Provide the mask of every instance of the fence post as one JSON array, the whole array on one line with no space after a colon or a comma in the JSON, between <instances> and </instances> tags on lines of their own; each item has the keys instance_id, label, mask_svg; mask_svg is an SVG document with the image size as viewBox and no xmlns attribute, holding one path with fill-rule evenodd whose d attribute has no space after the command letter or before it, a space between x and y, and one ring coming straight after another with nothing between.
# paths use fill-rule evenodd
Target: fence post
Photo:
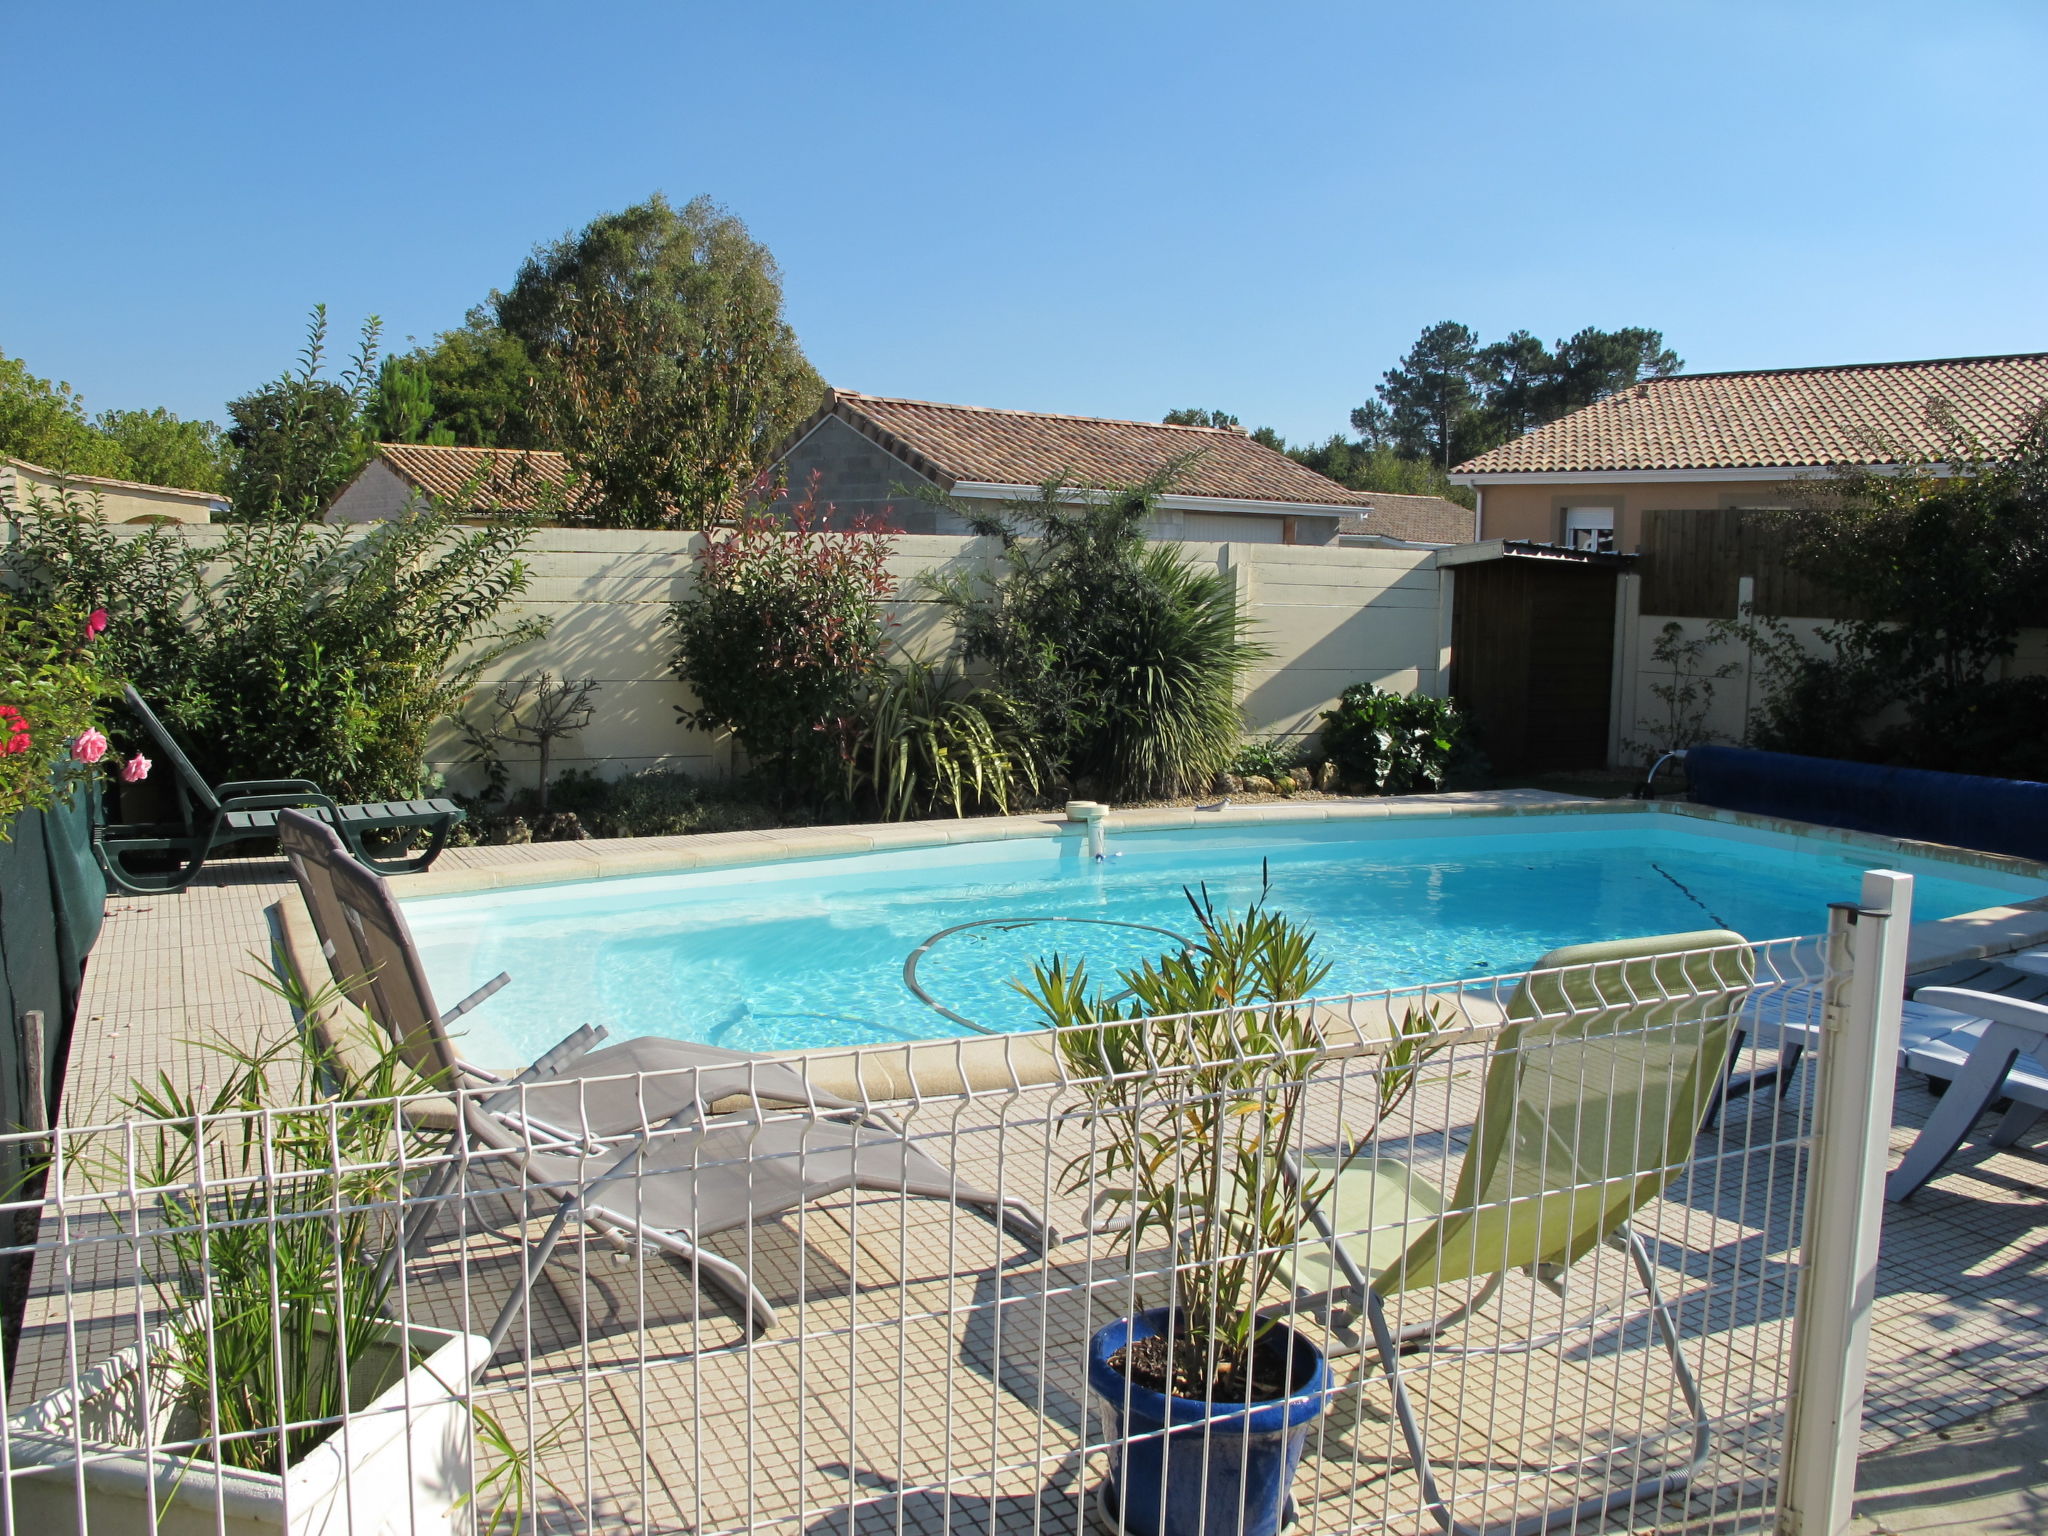
<instances>
[{"instance_id":1,"label":"fence post","mask_svg":"<svg viewBox=\"0 0 2048 1536\"><path fill-rule=\"evenodd\" d=\"M1886 870L1864 875L1860 903L1832 905L1827 951L1818 1094L1806 1185L1801 1254L1802 1275L1794 1321L1787 1433L1780 1483L1778 1536L1839 1536L1850 1527L1867 1365L1911 916L1912 876Z\"/></svg>"}]
</instances>

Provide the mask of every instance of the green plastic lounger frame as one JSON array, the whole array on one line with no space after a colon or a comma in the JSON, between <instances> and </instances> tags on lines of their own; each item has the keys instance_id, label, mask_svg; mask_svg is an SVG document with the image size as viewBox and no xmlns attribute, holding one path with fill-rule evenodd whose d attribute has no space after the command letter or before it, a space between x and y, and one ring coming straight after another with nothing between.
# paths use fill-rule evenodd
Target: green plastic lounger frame
<instances>
[{"instance_id":1,"label":"green plastic lounger frame","mask_svg":"<svg viewBox=\"0 0 2048 1536\"><path fill-rule=\"evenodd\" d=\"M131 686L124 688L125 701L171 771L180 814L177 822L108 824L94 817L93 851L111 890L133 894L154 894L179 890L188 885L218 848L241 840L274 835L281 810L298 807L334 827L355 857L384 875L425 871L441 852L453 827L465 818L464 810L445 798L341 805L309 781L293 779L241 781L212 786L199 774L174 737ZM424 851L397 858L376 857L364 848L364 835L403 829L424 829L429 839ZM171 871L133 871L124 862L133 854L169 855L183 862Z\"/></svg>"},{"instance_id":2,"label":"green plastic lounger frame","mask_svg":"<svg viewBox=\"0 0 2048 1536\"><path fill-rule=\"evenodd\" d=\"M1425 1498L1441 1526L1456 1536L1529 1536L1681 1490L1706 1462L1711 1427L1648 1251L1628 1221L1690 1163L1707 1105L1727 1062L1733 1029L1754 980L1754 954L1739 934L1710 930L1553 950L1517 987L1489 1059L1470 1141L1451 1196L1390 1158L1306 1158L1309 1165L1338 1170L1284 1276L1301 1302L1320 1307L1341 1343L1340 1304L1368 1325ZM1691 1419L1694 1453L1686 1466L1508 1523L1478 1527L1457 1519L1439 1487L1401 1370L1402 1350L1421 1348L1486 1305L1509 1270L1522 1270L1558 1290L1566 1270L1602 1244L1626 1250L1649 1298L1653 1320ZM1476 1280L1477 1293L1449 1314L1395 1332L1383 1301L1395 1293ZM1559 1335L1497 1347L1519 1353L1561 1341Z\"/></svg>"}]
</instances>

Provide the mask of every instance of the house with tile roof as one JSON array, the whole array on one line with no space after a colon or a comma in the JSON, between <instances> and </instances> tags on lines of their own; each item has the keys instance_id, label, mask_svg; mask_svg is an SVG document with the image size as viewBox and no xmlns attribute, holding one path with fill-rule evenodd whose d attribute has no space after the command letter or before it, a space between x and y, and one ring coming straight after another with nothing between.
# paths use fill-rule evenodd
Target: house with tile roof
<instances>
[{"instance_id":1,"label":"house with tile roof","mask_svg":"<svg viewBox=\"0 0 2048 1536\"><path fill-rule=\"evenodd\" d=\"M907 533L962 533L968 525L957 513L917 498L917 487L934 487L958 501L994 503L1035 499L1041 486L1057 476L1080 488L1122 487L1141 482L1172 462L1183 461L1181 477L1160 502L1160 516L1148 534L1157 539L1334 545L1347 518L1362 529L1373 522L1373 498L1336 483L1235 429L1185 426L937 403L831 390L818 410L793 433L776 457L795 496L817 475L817 495L843 516L886 513Z\"/></svg>"},{"instance_id":2,"label":"house with tile roof","mask_svg":"<svg viewBox=\"0 0 2048 1536\"><path fill-rule=\"evenodd\" d=\"M1937 461L1950 449L1944 419L1954 421L1993 451L2009 447L2048 398L2048 352L1923 361L1683 375L1645 381L1456 466L1450 479L1479 493L1479 538L1520 540L1626 552L1641 549L1646 511L1786 507L1795 484L1840 464L1881 466L1906 460Z\"/></svg>"},{"instance_id":3,"label":"house with tile roof","mask_svg":"<svg viewBox=\"0 0 2048 1536\"><path fill-rule=\"evenodd\" d=\"M97 476L64 474L17 458L0 458L0 508L11 506L25 507L38 498L53 503L66 492L94 503L105 522L133 524L174 523L206 523L227 512L229 504L222 494Z\"/></svg>"},{"instance_id":4,"label":"house with tile roof","mask_svg":"<svg viewBox=\"0 0 2048 1536\"><path fill-rule=\"evenodd\" d=\"M530 511L551 508L576 497L575 478L563 455L553 451L478 448L378 443L371 459L337 495L325 515L329 523L369 522L397 517L413 502L465 503L479 510Z\"/></svg>"},{"instance_id":5,"label":"house with tile roof","mask_svg":"<svg viewBox=\"0 0 2048 1536\"><path fill-rule=\"evenodd\" d=\"M1392 546L1456 546L1474 541L1477 536L1476 512L1444 497L1367 491L1358 493L1367 500L1362 512L1345 517L1339 524L1338 543L1353 547Z\"/></svg>"}]
</instances>

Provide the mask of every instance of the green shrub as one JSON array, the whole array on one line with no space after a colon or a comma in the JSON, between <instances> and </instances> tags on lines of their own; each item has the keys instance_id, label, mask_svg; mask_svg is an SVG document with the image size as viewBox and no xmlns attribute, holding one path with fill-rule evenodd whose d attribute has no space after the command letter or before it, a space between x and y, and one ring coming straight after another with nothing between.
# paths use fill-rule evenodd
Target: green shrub
<instances>
[{"instance_id":1,"label":"green shrub","mask_svg":"<svg viewBox=\"0 0 2048 1536\"><path fill-rule=\"evenodd\" d=\"M1404 697L1361 682L1345 689L1337 709L1323 714L1322 749L1349 787L1388 796L1439 791L1473 755L1467 722L1450 700L1417 694Z\"/></svg>"},{"instance_id":2,"label":"green shrub","mask_svg":"<svg viewBox=\"0 0 2048 1536\"><path fill-rule=\"evenodd\" d=\"M684 773L652 768L616 779L605 779L584 770L566 770L551 783L547 811L573 814L587 836L603 838L649 837L766 829L787 823L772 807L729 785L700 783ZM475 840L488 840L492 830L516 817L535 824L544 813L533 790L523 788L501 801L471 802L476 815Z\"/></svg>"},{"instance_id":3,"label":"green shrub","mask_svg":"<svg viewBox=\"0 0 2048 1536\"><path fill-rule=\"evenodd\" d=\"M503 622L498 615L526 587L527 518L495 518L467 527L464 497L419 507L364 532L287 520L229 525L216 545L199 546L164 528L111 530L92 501L68 493L16 508L20 538L5 553L4 566L39 601L76 609L109 608L107 666L132 683L178 731L200 771L214 781L302 776L341 798L374 799L416 797L434 782L425 758L429 729L459 706L487 665L545 631L540 621Z\"/></svg>"},{"instance_id":4,"label":"green shrub","mask_svg":"<svg viewBox=\"0 0 2048 1536\"><path fill-rule=\"evenodd\" d=\"M1146 544L1143 527L1183 466L1176 463L1137 487L1107 492L1080 491L1055 479L1041 487L1038 500L1004 511L950 502L977 532L1003 540L1000 568L983 580L962 577L930 584L955 617L963 658L988 667L996 687L1017 702L1029 732L1063 781L1115 799L1155 798L1197 790L1229 763L1242 731L1236 696L1245 670L1266 651L1249 640L1230 579L1188 563L1177 543Z\"/></svg>"},{"instance_id":5,"label":"green shrub","mask_svg":"<svg viewBox=\"0 0 2048 1536\"><path fill-rule=\"evenodd\" d=\"M1914 767L2033 781L2048 780L2048 677L2031 676L1981 682L1916 703L1906 724L1880 737L1881 758Z\"/></svg>"},{"instance_id":6,"label":"green shrub","mask_svg":"<svg viewBox=\"0 0 2048 1536\"><path fill-rule=\"evenodd\" d=\"M843 770L858 694L879 667L888 629L882 606L895 589L885 567L894 542L885 529L863 518L842 531L826 526L831 509L816 513L815 477L810 491L786 519L755 505L741 511L730 527L712 532L696 556L693 590L670 606L674 674L693 690L699 705L682 717L702 729L731 729L757 772L783 801L835 793Z\"/></svg>"},{"instance_id":7,"label":"green shrub","mask_svg":"<svg viewBox=\"0 0 2048 1536\"><path fill-rule=\"evenodd\" d=\"M970 685L959 673L913 659L889 668L871 679L857 706L858 732L847 759L846 804L873 808L885 821L946 814L958 817L981 811L1008 815L1023 797L1037 792L1042 778L1038 752L1016 703L997 690Z\"/></svg>"},{"instance_id":8,"label":"green shrub","mask_svg":"<svg viewBox=\"0 0 2048 1536\"><path fill-rule=\"evenodd\" d=\"M1228 773L1241 777L1256 776L1272 779L1303 766L1308 756L1308 744L1298 737L1271 736L1247 740L1240 745L1227 768Z\"/></svg>"}]
</instances>

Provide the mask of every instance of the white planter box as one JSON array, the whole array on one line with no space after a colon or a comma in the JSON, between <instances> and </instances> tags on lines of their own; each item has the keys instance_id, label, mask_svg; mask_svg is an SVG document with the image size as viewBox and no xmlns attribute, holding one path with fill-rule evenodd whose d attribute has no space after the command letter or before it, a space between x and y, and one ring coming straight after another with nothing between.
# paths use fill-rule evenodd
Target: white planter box
<instances>
[{"instance_id":1,"label":"white planter box","mask_svg":"<svg viewBox=\"0 0 2048 1536\"><path fill-rule=\"evenodd\" d=\"M358 1366L358 1381L396 1378L282 1475L221 1467L209 1460L143 1449L146 1444L195 1439L199 1428L169 1402L169 1380L159 1367L144 1373L145 1351L154 1363L175 1343L168 1325L12 1419L8 1426L15 1531L41 1536L465 1536L472 1531L472 1418L460 1392L489 1356L486 1338L414 1324L408 1354L424 1356L408 1373L398 1375L397 1323Z\"/></svg>"}]
</instances>

